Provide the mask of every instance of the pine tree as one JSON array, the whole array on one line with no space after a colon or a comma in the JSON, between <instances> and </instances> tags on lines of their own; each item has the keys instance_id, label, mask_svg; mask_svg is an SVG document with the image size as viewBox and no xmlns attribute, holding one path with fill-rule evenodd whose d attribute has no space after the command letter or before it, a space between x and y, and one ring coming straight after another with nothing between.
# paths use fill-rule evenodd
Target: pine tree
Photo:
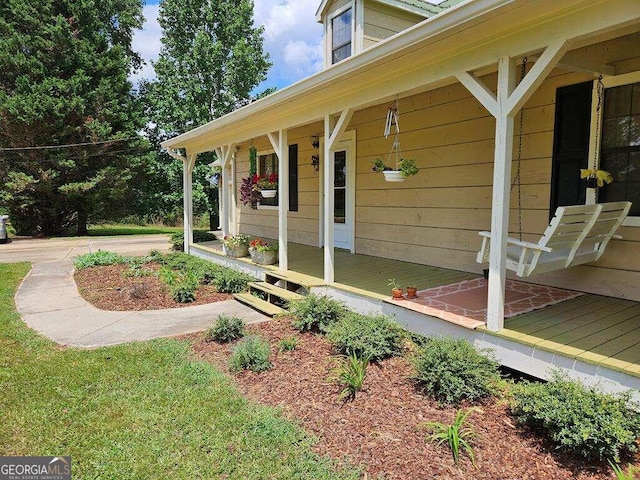
<instances>
[{"instance_id":1,"label":"pine tree","mask_svg":"<svg viewBox=\"0 0 640 480\"><path fill-rule=\"evenodd\" d=\"M78 233L86 233L87 220L113 217L126 208L135 189L131 185L141 161L140 152L144 143L137 133L144 124L142 113L127 77L128 73L140 65L140 57L131 50L133 30L142 26L142 0L11 0L0 2L0 146L0 203L7 207L19 232L25 234L40 232L47 235L66 232L71 226L77 226ZM23 147L53 146L60 148L27 149ZM88 144L73 147L67 144Z\"/></svg>"}]
</instances>

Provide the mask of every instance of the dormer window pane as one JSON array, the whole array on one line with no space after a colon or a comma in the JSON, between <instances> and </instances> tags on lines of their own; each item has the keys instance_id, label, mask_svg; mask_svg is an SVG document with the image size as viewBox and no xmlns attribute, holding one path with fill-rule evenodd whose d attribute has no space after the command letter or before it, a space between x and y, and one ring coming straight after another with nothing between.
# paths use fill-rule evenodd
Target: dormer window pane
<instances>
[{"instance_id":1,"label":"dormer window pane","mask_svg":"<svg viewBox=\"0 0 640 480\"><path fill-rule=\"evenodd\" d=\"M352 10L349 9L331 20L332 34L332 64L336 63L350 56L351 54L352 30Z\"/></svg>"}]
</instances>

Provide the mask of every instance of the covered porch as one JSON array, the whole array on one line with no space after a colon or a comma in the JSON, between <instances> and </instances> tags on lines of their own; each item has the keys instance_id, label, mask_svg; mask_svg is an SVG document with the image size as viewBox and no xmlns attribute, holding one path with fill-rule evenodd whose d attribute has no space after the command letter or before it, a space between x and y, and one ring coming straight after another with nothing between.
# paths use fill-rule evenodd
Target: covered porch
<instances>
[{"instance_id":1,"label":"covered porch","mask_svg":"<svg viewBox=\"0 0 640 480\"><path fill-rule=\"evenodd\" d=\"M640 302L589 294L585 294L505 319L505 328L494 333L481 324L472 328L431 315L407 307L408 300L396 302L390 300L389 278L395 278L401 285L414 284L420 290L432 289L482 277L474 274L396 260L375 257L336 250L336 281L330 286L323 281L323 249L289 242L288 249L290 270L279 273L277 266L263 266L259 268L265 273L280 274L308 286L310 290L328 294L336 298L349 302L349 306L364 312L376 311L394 315L398 321L416 332L431 335L442 334L464 336L478 345L495 349L502 362L509 367L537 376L547 376L549 368L562 367L594 379L611 379L626 388L640 388ZM192 253L217 262L255 266L247 259L230 259L224 256L221 245L217 242L193 245Z\"/></svg>"}]
</instances>

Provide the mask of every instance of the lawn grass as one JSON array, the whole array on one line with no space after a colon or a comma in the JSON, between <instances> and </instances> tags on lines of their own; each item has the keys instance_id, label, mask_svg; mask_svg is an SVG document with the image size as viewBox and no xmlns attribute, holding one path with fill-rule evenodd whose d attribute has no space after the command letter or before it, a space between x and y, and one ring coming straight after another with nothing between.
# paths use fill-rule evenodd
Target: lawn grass
<instances>
[{"instance_id":1,"label":"lawn grass","mask_svg":"<svg viewBox=\"0 0 640 480\"><path fill-rule=\"evenodd\" d=\"M150 225L143 226L130 224L105 224L103 225L96 225L89 226L88 230L89 236L112 236L135 235L164 234L172 234L183 230L182 227L173 227Z\"/></svg>"},{"instance_id":2,"label":"lawn grass","mask_svg":"<svg viewBox=\"0 0 640 480\"><path fill-rule=\"evenodd\" d=\"M358 478L358 471L337 471L328 461L318 458L311 450L312 440L295 425L284 419L273 409L252 404L238 393L227 377L208 364L190 358L188 343L175 340L159 340L91 350L61 348L25 327L14 308L13 297L18 284L30 268L28 264L0 264L0 367L1 391L0 406L3 416L0 432L0 455L72 455L73 478L136 478L325 479Z\"/></svg>"}]
</instances>

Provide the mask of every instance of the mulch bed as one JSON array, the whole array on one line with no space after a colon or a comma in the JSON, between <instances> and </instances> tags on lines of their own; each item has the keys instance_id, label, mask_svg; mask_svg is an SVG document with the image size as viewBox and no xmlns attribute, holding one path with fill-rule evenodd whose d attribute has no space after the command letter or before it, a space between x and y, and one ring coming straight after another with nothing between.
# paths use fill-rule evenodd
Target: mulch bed
<instances>
[{"instance_id":1,"label":"mulch bed","mask_svg":"<svg viewBox=\"0 0 640 480\"><path fill-rule=\"evenodd\" d=\"M156 263L148 263L140 268L151 271L149 275L139 276L126 275L129 265L115 265L91 267L75 271L74 278L79 291L85 299L96 307L105 310L123 311L134 310L151 310L183 307L210 303L232 299L232 295L218 292L213 285L201 285L195 292L196 301L187 303L180 303L173 300L166 285L154 273L161 267Z\"/></svg>"},{"instance_id":2,"label":"mulch bed","mask_svg":"<svg viewBox=\"0 0 640 480\"><path fill-rule=\"evenodd\" d=\"M281 318L266 323L250 325L247 330L269 340L272 345L273 369L263 373L244 372L232 375L239 389L248 397L258 402L281 408L288 417L300 423L305 430L319 438L315 449L319 454L361 465L369 478L400 479L583 479L608 479L615 478L606 464L594 467L570 456L555 453L551 447L527 429L517 425L508 412L505 402L487 401L481 407L483 412L472 414L470 421L479 436L473 443L477 462L477 469L463 453L460 466L455 466L447 446L438 446L425 440L425 429L419 426L427 421L452 422L456 409L452 407L440 408L436 402L417 392L410 380L411 368L404 358L393 358L369 366L363 389L351 403L339 400L340 387L328 379L338 361L324 337L307 333L302 334L291 328L289 319ZM205 341L202 333L184 336L190 340L197 356L227 371L227 360L233 345ZM278 340L295 335L299 340L297 349L290 352L278 352Z\"/></svg>"}]
</instances>

